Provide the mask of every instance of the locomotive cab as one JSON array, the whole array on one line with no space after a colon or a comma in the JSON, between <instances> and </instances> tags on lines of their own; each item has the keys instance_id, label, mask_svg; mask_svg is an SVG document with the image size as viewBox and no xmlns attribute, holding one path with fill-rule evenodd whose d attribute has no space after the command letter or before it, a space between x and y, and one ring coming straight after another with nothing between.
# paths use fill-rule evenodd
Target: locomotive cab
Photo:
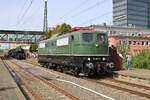
<instances>
[{"instance_id":1,"label":"locomotive cab","mask_svg":"<svg viewBox=\"0 0 150 100\"><path fill-rule=\"evenodd\" d=\"M81 39L81 46L78 51L82 51L80 52L84 55L82 56L83 60L83 64L82 69L85 74L92 75L96 73L100 73L102 71L106 71L110 68L111 68L108 63L109 59L107 58L109 58L108 47L108 37L106 33L102 32L83 32L80 39Z\"/></svg>"}]
</instances>

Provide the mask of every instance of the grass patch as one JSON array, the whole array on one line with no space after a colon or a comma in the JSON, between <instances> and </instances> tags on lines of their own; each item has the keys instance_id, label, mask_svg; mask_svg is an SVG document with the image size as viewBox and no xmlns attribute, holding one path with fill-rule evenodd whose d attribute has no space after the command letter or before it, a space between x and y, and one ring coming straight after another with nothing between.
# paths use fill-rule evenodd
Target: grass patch
<instances>
[{"instance_id":1,"label":"grass patch","mask_svg":"<svg viewBox=\"0 0 150 100\"><path fill-rule=\"evenodd\" d=\"M131 67L135 68L144 69L149 69L150 71L150 51L142 51L142 52L135 54L137 55L132 56L131 61Z\"/></svg>"}]
</instances>

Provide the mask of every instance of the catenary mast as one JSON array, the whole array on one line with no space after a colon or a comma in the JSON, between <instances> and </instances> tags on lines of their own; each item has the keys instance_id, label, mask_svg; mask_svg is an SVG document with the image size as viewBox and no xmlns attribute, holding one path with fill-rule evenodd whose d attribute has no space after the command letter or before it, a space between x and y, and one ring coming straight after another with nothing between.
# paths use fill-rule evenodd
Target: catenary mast
<instances>
[{"instance_id":1,"label":"catenary mast","mask_svg":"<svg viewBox=\"0 0 150 100\"><path fill-rule=\"evenodd\" d=\"M45 0L45 4L44 13L44 21L43 28L43 32L48 32L48 26L47 13L47 0Z\"/></svg>"}]
</instances>

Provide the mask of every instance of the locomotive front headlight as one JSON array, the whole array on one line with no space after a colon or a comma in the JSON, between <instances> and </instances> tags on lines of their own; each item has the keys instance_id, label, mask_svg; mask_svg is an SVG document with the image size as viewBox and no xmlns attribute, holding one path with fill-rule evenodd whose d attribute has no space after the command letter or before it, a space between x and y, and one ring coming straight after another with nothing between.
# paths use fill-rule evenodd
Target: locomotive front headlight
<instances>
[{"instance_id":1,"label":"locomotive front headlight","mask_svg":"<svg viewBox=\"0 0 150 100\"><path fill-rule=\"evenodd\" d=\"M94 46L99 47L99 45L97 44Z\"/></svg>"},{"instance_id":2,"label":"locomotive front headlight","mask_svg":"<svg viewBox=\"0 0 150 100\"><path fill-rule=\"evenodd\" d=\"M89 61L92 59L88 58L88 62Z\"/></svg>"},{"instance_id":3,"label":"locomotive front headlight","mask_svg":"<svg viewBox=\"0 0 150 100\"><path fill-rule=\"evenodd\" d=\"M107 59L104 57L101 59L104 61Z\"/></svg>"}]
</instances>

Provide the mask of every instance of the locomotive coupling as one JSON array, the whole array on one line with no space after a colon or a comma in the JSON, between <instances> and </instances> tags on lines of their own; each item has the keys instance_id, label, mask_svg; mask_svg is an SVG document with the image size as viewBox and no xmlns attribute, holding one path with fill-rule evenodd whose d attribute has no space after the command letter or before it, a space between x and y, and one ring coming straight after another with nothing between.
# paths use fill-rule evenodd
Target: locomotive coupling
<instances>
[{"instance_id":1,"label":"locomotive coupling","mask_svg":"<svg viewBox=\"0 0 150 100\"><path fill-rule=\"evenodd\" d=\"M111 62L109 63L107 63L107 65L110 69L114 68L114 64Z\"/></svg>"}]
</instances>

